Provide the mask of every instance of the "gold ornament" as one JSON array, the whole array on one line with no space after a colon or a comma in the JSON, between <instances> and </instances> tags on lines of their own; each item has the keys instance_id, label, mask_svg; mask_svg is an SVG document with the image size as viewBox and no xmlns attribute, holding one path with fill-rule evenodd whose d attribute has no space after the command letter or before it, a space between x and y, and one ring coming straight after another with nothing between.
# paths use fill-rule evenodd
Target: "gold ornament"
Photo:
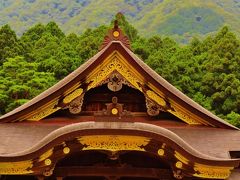
<instances>
[{"instance_id":1,"label":"gold ornament","mask_svg":"<svg viewBox=\"0 0 240 180\"><path fill-rule=\"evenodd\" d=\"M163 150L165 149L159 149L158 152L159 157L160 156L164 156L165 151Z\"/></svg>"},{"instance_id":2,"label":"gold ornament","mask_svg":"<svg viewBox=\"0 0 240 180\"><path fill-rule=\"evenodd\" d=\"M70 150L70 148L68 147L64 147L63 152L65 154L69 154Z\"/></svg>"},{"instance_id":3,"label":"gold ornament","mask_svg":"<svg viewBox=\"0 0 240 180\"><path fill-rule=\"evenodd\" d=\"M119 37L120 33L118 31L114 31L113 34L113 35L115 38Z\"/></svg>"},{"instance_id":4,"label":"gold ornament","mask_svg":"<svg viewBox=\"0 0 240 180\"><path fill-rule=\"evenodd\" d=\"M51 159L46 159L44 162L45 165L47 166L51 165L52 162Z\"/></svg>"},{"instance_id":5,"label":"gold ornament","mask_svg":"<svg viewBox=\"0 0 240 180\"><path fill-rule=\"evenodd\" d=\"M136 136L118 135L93 135L91 136L85 136L78 138L79 142L84 146L83 150L103 150L114 151L128 150L145 151L144 146L145 146L149 143L150 139L145 137Z\"/></svg>"},{"instance_id":6,"label":"gold ornament","mask_svg":"<svg viewBox=\"0 0 240 180\"><path fill-rule=\"evenodd\" d=\"M113 115L117 115L118 113L118 109L117 108L113 108L111 111L111 112Z\"/></svg>"},{"instance_id":7,"label":"gold ornament","mask_svg":"<svg viewBox=\"0 0 240 180\"><path fill-rule=\"evenodd\" d=\"M183 166L182 162L178 161L179 162L175 162L177 163L175 164L177 168L181 169Z\"/></svg>"}]
</instances>

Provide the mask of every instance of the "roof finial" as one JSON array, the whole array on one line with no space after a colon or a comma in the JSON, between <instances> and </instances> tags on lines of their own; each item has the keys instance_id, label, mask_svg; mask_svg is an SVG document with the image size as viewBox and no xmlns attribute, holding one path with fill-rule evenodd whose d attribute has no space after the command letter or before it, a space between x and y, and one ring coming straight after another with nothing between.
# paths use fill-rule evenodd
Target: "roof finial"
<instances>
[{"instance_id":1,"label":"roof finial","mask_svg":"<svg viewBox=\"0 0 240 180\"><path fill-rule=\"evenodd\" d=\"M114 29L118 29L118 20L115 20L114 23Z\"/></svg>"},{"instance_id":2,"label":"roof finial","mask_svg":"<svg viewBox=\"0 0 240 180\"><path fill-rule=\"evenodd\" d=\"M130 46L130 42L127 36L124 35L122 30L119 28L118 24L118 20L115 20L114 23L114 27L108 31L108 33L105 37L103 42L100 48L100 50L107 46L110 42L115 41L119 41L128 48L131 49Z\"/></svg>"}]
</instances>

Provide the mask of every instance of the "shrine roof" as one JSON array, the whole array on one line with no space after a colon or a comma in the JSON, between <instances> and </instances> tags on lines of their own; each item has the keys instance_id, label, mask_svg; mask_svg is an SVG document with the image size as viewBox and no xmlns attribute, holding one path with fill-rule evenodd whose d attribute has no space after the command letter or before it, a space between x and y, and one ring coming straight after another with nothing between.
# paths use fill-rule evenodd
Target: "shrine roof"
<instances>
[{"instance_id":1,"label":"shrine roof","mask_svg":"<svg viewBox=\"0 0 240 180\"><path fill-rule=\"evenodd\" d=\"M11 122L18 121L23 115L28 113L32 111L37 108L39 108L53 99L57 97L62 96L65 91L73 84L80 81L83 81L86 76L95 67L101 65L101 61L107 57L107 56L115 51L119 52L123 56L129 61L131 65L135 67L145 78L146 83L150 82L159 89L161 89L165 94L166 98L176 101L181 104L181 106L185 107L199 116L200 116L208 123L215 127L228 128L237 129L237 128L218 117L207 110L197 103L192 100L168 82L154 71L127 47L120 41L111 41L100 51L94 56L87 61L77 69L55 85L50 88L31 100L25 104L4 115L0 117L0 122Z\"/></svg>"},{"instance_id":2,"label":"shrine roof","mask_svg":"<svg viewBox=\"0 0 240 180\"><path fill-rule=\"evenodd\" d=\"M139 122L97 122L91 121L83 122L79 120L73 120L66 118L60 118L58 119L51 119L44 121L34 122L8 123L4 123L0 124L0 158L5 156L14 155L20 155L27 154L34 150L35 151L40 147L39 143L47 143L45 139L49 136L52 138L48 139L48 143L58 137L56 135L60 132L69 132L64 129L70 125L78 127L81 124L89 123L93 130L101 128L100 126L104 126L103 130L104 129L116 129L116 124L113 123L122 124L118 126L120 127L127 126L132 127L136 127L140 124L145 124L144 127L149 125L153 125L153 129L161 126L162 129L168 130L174 134L174 136L178 137L176 141L180 140L187 144L185 151L186 150L193 149L198 151L204 155L204 156L223 160L230 159L229 151L238 151L240 148L240 134L238 130L221 129L203 126L187 126L183 123L179 122L172 122L168 120L156 121L151 121L146 124L140 119L135 121ZM121 133L121 128L115 131ZM55 134L51 136L51 134Z\"/></svg>"},{"instance_id":3,"label":"shrine roof","mask_svg":"<svg viewBox=\"0 0 240 180\"><path fill-rule=\"evenodd\" d=\"M240 135L239 131L233 130L215 128L203 126L187 126L183 123L164 121L164 120L159 122L155 121L150 122L149 124L160 126L169 130L174 133L182 139L192 147L202 153L213 157L226 159L229 158L229 151L235 151L240 149L240 142L239 144ZM15 153L17 153L28 150L54 131L67 125L79 123L83 121L71 120L67 118L63 119L55 119L42 122L35 122L37 123L28 122L5 124L0 124L0 156ZM93 122L92 120L87 122ZM138 122L141 123L141 120Z\"/></svg>"}]
</instances>

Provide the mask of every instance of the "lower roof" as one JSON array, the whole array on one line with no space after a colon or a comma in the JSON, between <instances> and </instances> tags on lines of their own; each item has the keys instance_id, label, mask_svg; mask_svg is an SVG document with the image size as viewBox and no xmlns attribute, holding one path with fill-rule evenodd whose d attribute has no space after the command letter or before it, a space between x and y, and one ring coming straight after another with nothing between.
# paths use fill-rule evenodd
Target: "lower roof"
<instances>
[{"instance_id":1,"label":"lower roof","mask_svg":"<svg viewBox=\"0 0 240 180\"><path fill-rule=\"evenodd\" d=\"M230 159L229 151L240 151L240 132L237 130L222 129L203 126L192 126L179 122L175 122L167 120L166 121L150 121L149 124L160 126L169 130L175 134L184 141L188 144L194 149L205 155L217 158L224 159ZM29 122L15 123L8 123L0 124L0 156L7 156L11 154L17 154L30 149L37 144L48 135L57 130L70 124L80 122L77 120L73 120L67 119L61 118L63 119L54 119L37 122L33 123ZM138 121L141 122L141 119Z\"/></svg>"}]
</instances>

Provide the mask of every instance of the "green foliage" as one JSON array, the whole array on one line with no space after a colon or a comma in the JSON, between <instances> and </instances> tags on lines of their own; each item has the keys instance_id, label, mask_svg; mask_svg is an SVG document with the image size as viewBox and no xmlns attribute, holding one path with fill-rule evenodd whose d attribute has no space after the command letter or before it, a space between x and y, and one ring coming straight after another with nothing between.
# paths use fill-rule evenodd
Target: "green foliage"
<instances>
[{"instance_id":1,"label":"green foliage","mask_svg":"<svg viewBox=\"0 0 240 180\"><path fill-rule=\"evenodd\" d=\"M125 18L125 16L121 13L117 13L115 17L115 18L118 22L118 26L119 24L120 28L122 28L124 32L128 37L131 42L135 41L138 37L138 33L136 29L130 24L128 22Z\"/></svg>"},{"instance_id":2,"label":"green foliage","mask_svg":"<svg viewBox=\"0 0 240 180\"><path fill-rule=\"evenodd\" d=\"M171 34L175 34L184 35L182 34L187 33L194 34L196 31L200 34L206 34L210 32L214 31L223 25L224 21L223 17L219 14L217 13L213 10L209 8L203 7L187 7L179 10L176 15L169 17L159 28L158 32L171 35Z\"/></svg>"},{"instance_id":3,"label":"green foliage","mask_svg":"<svg viewBox=\"0 0 240 180\"><path fill-rule=\"evenodd\" d=\"M7 57L13 57L21 54L21 48L19 44L19 42L14 31L11 29L9 25L5 25L1 27L0 32L0 66L5 61Z\"/></svg>"},{"instance_id":4,"label":"green foliage","mask_svg":"<svg viewBox=\"0 0 240 180\"><path fill-rule=\"evenodd\" d=\"M169 37L156 35L148 38L145 38L138 35L138 31L130 24L126 20L122 14L117 14L116 18L119 20L119 24L130 38L132 50L152 68L163 77L191 98L209 110L233 124L240 127L240 47L240 41L237 36L226 27L221 28L217 34L206 37L202 40L195 38L187 45L180 45ZM3 26L0 30L0 115L5 113L28 101L42 92L73 71L92 56L97 53L105 35L109 27L103 26L93 29L87 29L83 34L79 36L73 33L65 35L55 22L51 22L45 25L41 24L35 25L18 38L13 30L7 25Z\"/></svg>"},{"instance_id":5,"label":"green foliage","mask_svg":"<svg viewBox=\"0 0 240 180\"><path fill-rule=\"evenodd\" d=\"M237 127L240 127L240 114L237 113L232 111L232 112L227 115L227 119L229 122L230 123Z\"/></svg>"},{"instance_id":6,"label":"green foliage","mask_svg":"<svg viewBox=\"0 0 240 180\"><path fill-rule=\"evenodd\" d=\"M17 56L13 58L8 58L3 64L0 69L0 107L0 114L3 114L19 106L36 96L40 93L56 83L56 79L54 77L52 73L44 72L37 72L38 63L34 62L27 62L23 57Z\"/></svg>"},{"instance_id":7,"label":"green foliage","mask_svg":"<svg viewBox=\"0 0 240 180\"><path fill-rule=\"evenodd\" d=\"M77 46L76 45L76 50L77 50L79 55L83 60L87 60L88 59L97 53L99 49L104 37L107 33L108 28L105 26L101 26L93 30L91 29L87 29L79 38L79 42Z\"/></svg>"},{"instance_id":8,"label":"green foliage","mask_svg":"<svg viewBox=\"0 0 240 180\"><path fill-rule=\"evenodd\" d=\"M7 23L16 31L19 36L23 34L30 27L39 22L45 24L49 23L49 21L54 21L61 27L66 34L73 33L82 33L88 28L95 28L103 24L108 24L117 12L122 12L127 18L136 28L142 36L149 37L152 35L160 34L168 35L170 34L180 41L185 43L189 40L189 36L191 37L195 35L204 34L217 31L220 26L227 24L231 26L235 32L240 33L240 27L239 10L240 2L237 0L195 0L194 1L186 0L179 1L173 0L119 0L112 1L100 0L75 0L71 1L47 0L2 0L0 3L0 26L1 26ZM131 40L135 35L125 30Z\"/></svg>"}]
</instances>

